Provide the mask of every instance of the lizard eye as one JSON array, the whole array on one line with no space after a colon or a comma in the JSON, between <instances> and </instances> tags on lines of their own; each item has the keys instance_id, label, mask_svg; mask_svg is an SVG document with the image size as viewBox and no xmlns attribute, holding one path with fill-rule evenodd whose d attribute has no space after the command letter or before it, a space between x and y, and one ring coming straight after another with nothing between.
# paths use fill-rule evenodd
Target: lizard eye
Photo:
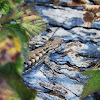
<instances>
[{"instance_id":1,"label":"lizard eye","mask_svg":"<svg viewBox=\"0 0 100 100\"><path fill-rule=\"evenodd\" d=\"M27 62L24 62L24 64L27 64Z\"/></svg>"},{"instance_id":2,"label":"lizard eye","mask_svg":"<svg viewBox=\"0 0 100 100\"><path fill-rule=\"evenodd\" d=\"M50 38L49 41L54 41L54 39L52 38Z\"/></svg>"}]
</instances>

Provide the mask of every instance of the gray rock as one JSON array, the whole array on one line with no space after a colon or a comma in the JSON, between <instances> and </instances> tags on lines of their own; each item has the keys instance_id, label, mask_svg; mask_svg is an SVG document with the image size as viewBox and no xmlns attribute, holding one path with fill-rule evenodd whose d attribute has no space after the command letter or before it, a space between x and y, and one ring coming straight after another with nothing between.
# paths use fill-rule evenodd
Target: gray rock
<instances>
[{"instance_id":1,"label":"gray rock","mask_svg":"<svg viewBox=\"0 0 100 100\"><path fill-rule=\"evenodd\" d=\"M37 96L36 96L35 100L43 100L43 99Z\"/></svg>"},{"instance_id":2,"label":"gray rock","mask_svg":"<svg viewBox=\"0 0 100 100\"><path fill-rule=\"evenodd\" d=\"M66 7L58 7L54 5L48 4L49 5L43 3L48 3L51 1L49 0L37 0L37 2L42 5L40 6L41 5L36 6L36 8L40 13L41 16L46 23L47 25L48 30L36 37L31 40L30 44L34 44L37 47L42 46L52 37L58 36L64 40L64 43L53 52L52 52L47 56L49 57L45 57L44 63L41 63L37 68L33 68L29 71L28 72L23 74L25 83L28 87L37 89L37 95L39 99L43 98L45 100L80 100L80 96L83 90L84 84L84 83L88 81L89 77L85 76L82 75L80 71L85 71L93 68L94 64L98 63L97 62L100 58L100 21L93 22L91 26L86 26L83 21L83 13L85 13L85 11L70 8ZM94 94L92 94L81 100L95 100L95 98ZM60 0L60 2L66 2L66 0ZM99 92L97 92L98 94L99 96Z\"/></svg>"},{"instance_id":3,"label":"gray rock","mask_svg":"<svg viewBox=\"0 0 100 100\"><path fill-rule=\"evenodd\" d=\"M45 22L53 26L62 27L64 27L66 29L70 29L74 27L79 27L80 25L80 27L95 28L100 29L100 24L99 26L100 22L100 21L93 22L92 25L88 26L84 24L83 19L83 15L85 12L86 11L81 11L74 9L69 8L65 8L59 9L59 7L55 9L51 7L40 6L36 6L36 8L40 13L41 17L43 18Z\"/></svg>"}]
</instances>

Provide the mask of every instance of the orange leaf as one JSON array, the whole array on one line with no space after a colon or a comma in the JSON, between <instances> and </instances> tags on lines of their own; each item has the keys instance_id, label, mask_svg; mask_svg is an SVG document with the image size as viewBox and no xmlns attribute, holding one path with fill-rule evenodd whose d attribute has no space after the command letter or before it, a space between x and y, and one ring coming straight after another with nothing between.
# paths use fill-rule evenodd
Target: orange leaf
<instances>
[{"instance_id":1,"label":"orange leaf","mask_svg":"<svg viewBox=\"0 0 100 100\"><path fill-rule=\"evenodd\" d=\"M88 11L95 13L100 12L100 5L85 5L85 10Z\"/></svg>"},{"instance_id":2,"label":"orange leaf","mask_svg":"<svg viewBox=\"0 0 100 100\"><path fill-rule=\"evenodd\" d=\"M87 25L91 25L94 20L94 14L92 12L88 12L88 10L84 15L83 19L85 24Z\"/></svg>"},{"instance_id":3,"label":"orange leaf","mask_svg":"<svg viewBox=\"0 0 100 100\"><path fill-rule=\"evenodd\" d=\"M96 13L95 19L96 21L100 20L100 16L97 14Z\"/></svg>"},{"instance_id":4,"label":"orange leaf","mask_svg":"<svg viewBox=\"0 0 100 100\"><path fill-rule=\"evenodd\" d=\"M69 3L67 4L70 6L75 6L82 5L90 2L87 0L73 0Z\"/></svg>"},{"instance_id":5,"label":"orange leaf","mask_svg":"<svg viewBox=\"0 0 100 100\"><path fill-rule=\"evenodd\" d=\"M94 2L98 5L100 5L100 0L94 0Z\"/></svg>"},{"instance_id":6,"label":"orange leaf","mask_svg":"<svg viewBox=\"0 0 100 100\"><path fill-rule=\"evenodd\" d=\"M100 16L96 13L100 12L100 5L85 5L85 10L87 11L84 15L83 19L85 24L90 25L91 25L94 20L100 20Z\"/></svg>"},{"instance_id":7,"label":"orange leaf","mask_svg":"<svg viewBox=\"0 0 100 100\"><path fill-rule=\"evenodd\" d=\"M59 0L54 0L54 2L49 2L52 4L57 5L55 6L60 6L60 4Z\"/></svg>"}]
</instances>

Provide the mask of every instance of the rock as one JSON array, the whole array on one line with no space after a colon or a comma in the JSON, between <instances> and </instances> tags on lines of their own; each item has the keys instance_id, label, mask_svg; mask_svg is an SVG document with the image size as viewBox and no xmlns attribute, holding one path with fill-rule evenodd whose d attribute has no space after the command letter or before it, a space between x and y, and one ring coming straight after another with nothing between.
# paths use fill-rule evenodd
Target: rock
<instances>
[{"instance_id":1,"label":"rock","mask_svg":"<svg viewBox=\"0 0 100 100\"><path fill-rule=\"evenodd\" d=\"M52 97L56 99L56 98L60 99L59 98L62 100L66 98L67 99L71 99L73 97L77 99L75 100L78 100L79 97L76 96L80 95L80 92L82 92L83 84L76 81L77 80L72 80L65 76L66 75L60 74L55 72L56 76L48 69L48 70L45 68L42 69L41 67L39 71L38 67L36 71L36 69L32 69L35 70L24 76L24 80L26 81L28 86L32 88L34 88L38 90L38 96L45 99L46 97L47 99L45 100L52 100ZM67 94L59 91L65 91L60 89L62 88L62 89L64 88L66 92L67 90ZM60 90L57 92L55 91L57 91L56 88ZM53 93L49 91L53 91L55 93ZM53 81L54 85L52 83ZM42 84L44 85L41 85ZM49 93L51 94L48 94Z\"/></svg>"},{"instance_id":2,"label":"rock","mask_svg":"<svg viewBox=\"0 0 100 100\"><path fill-rule=\"evenodd\" d=\"M37 96L36 96L35 100L43 100L43 99Z\"/></svg>"},{"instance_id":3,"label":"rock","mask_svg":"<svg viewBox=\"0 0 100 100\"><path fill-rule=\"evenodd\" d=\"M100 50L96 50L100 47L98 46L97 46L94 44L88 43L88 42L84 44L79 42L69 42L71 43L67 43L67 46L65 43L63 50L61 50L61 53L59 49L59 53L51 54L51 61L53 61L60 65L67 64L71 65L69 66L74 66L75 68L75 66L82 69L85 68L84 70L89 68L88 67L90 68L91 65L91 69L94 65L94 63L95 63L99 60L100 54Z\"/></svg>"},{"instance_id":4,"label":"rock","mask_svg":"<svg viewBox=\"0 0 100 100\"><path fill-rule=\"evenodd\" d=\"M80 99L80 96L83 90L84 84L86 82L89 80L89 77L81 75L81 71L91 70L100 58L100 21L97 21L93 22L91 26L86 26L83 21L83 14L86 12L78 9L81 9L77 7L72 8L67 7L66 3L66 0L59 0L66 5L66 7L59 7L54 5L49 4L50 0L37 0L38 4L37 2L36 8L40 13L41 16L46 23L47 25L47 30L43 33L36 37L32 39L30 43L31 48L33 44L33 49L43 46L51 37L53 37L57 36L63 39L65 43L62 43L60 47L57 48L54 52L50 52L50 53L46 58L45 56L44 62L40 64L35 68L34 67L29 71L28 72L23 74L25 83L28 87L37 89L37 100L41 99L41 98L45 100L94 100L98 97L95 96L100 96L100 92L97 92L86 97L87 98ZM85 6L79 6L83 8Z\"/></svg>"},{"instance_id":5,"label":"rock","mask_svg":"<svg viewBox=\"0 0 100 100\"><path fill-rule=\"evenodd\" d=\"M40 13L41 17L45 20L44 21L50 25L60 27L62 27L66 29L70 29L74 27L79 27L77 26L91 28L91 29L93 28L100 29L100 24L99 26L100 22L100 21L93 22L92 25L88 26L84 24L83 19L83 13L84 15L85 11L80 11L75 9L67 8L60 9L56 7L56 9L55 9L51 7L40 6L36 6L36 8Z\"/></svg>"},{"instance_id":6,"label":"rock","mask_svg":"<svg viewBox=\"0 0 100 100\"><path fill-rule=\"evenodd\" d=\"M67 62L70 62L71 65L75 65L82 68L82 66L85 67L89 67L91 65L91 68L92 66L91 64L93 64L94 67L94 63L98 61L100 58L100 48L98 44L99 42L100 44L100 39L98 39L99 35L99 30L91 29L86 29L78 27L76 28L74 28L70 30L66 30L62 28L59 28L56 32L54 36L59 36L64 39L67 44L68 45L64 45L63 48L65 47L66 50L62 50L63 53L66 54L63 58L58 61L58 59L57 62L59 64L63 64ZM52 54L54 55L51 59L53 58L54 60L57 55ZM57 59L59 58L56 58L56 60ZM69 42L70 41L72 42Z\"/></svg>"},{"instance_id":7,"label":"rock","mask_svg":"<svg viewBox=\"0 0 100 100\"><path fill-rule=\"evenodd\" d=\"M59 36L65 40L66 42L70 40L73 41L79 41L84 43L89 42L93 42L97 44L100 43L100 38L98 38L99 36L99 30L93 29L88 29L80 27L76 27L69 30L66 30L62 28L60 28L56 31L55 36Z\"/></svg>"}]
</instances>

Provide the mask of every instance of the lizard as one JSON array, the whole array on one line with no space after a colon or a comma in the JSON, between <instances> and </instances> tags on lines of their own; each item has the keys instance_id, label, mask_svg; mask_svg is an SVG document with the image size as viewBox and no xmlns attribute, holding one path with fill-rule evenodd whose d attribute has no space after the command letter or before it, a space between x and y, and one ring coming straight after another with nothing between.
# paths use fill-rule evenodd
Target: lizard
<instances>
[{"instance_id":1,"label":"lizard","mask_svg":"<svg viewBox=\"0 0 100 100\"><path fill-rule=\"evenodd\" d=\"M30 51L29 56L29 60L24 62L24 71L28 70L29 69L37 66L44 61L45 57L45 55L47 55L51 52L52 52L63 43L63 40L59 37L52 37L54 38L50 38L48 42L42 47L40 47L34 50Z\"/></svg>"}]
</instances>

